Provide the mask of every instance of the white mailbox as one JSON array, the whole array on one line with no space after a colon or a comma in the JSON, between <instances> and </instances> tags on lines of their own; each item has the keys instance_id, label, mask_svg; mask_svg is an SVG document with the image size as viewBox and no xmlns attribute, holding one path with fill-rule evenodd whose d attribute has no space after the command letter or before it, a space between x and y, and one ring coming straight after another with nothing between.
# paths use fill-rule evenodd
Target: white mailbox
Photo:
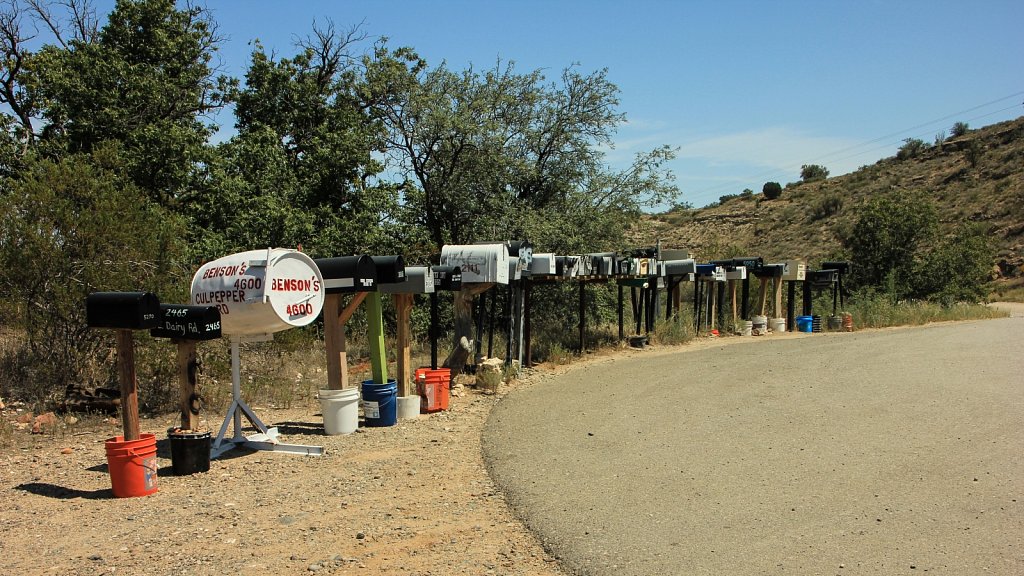
<instances>
[{"instance_id":1,"label":"white mailbox","mask_svg":"<svg viewBox=\"0 0 1024 576\"><path fill-rule=\"evenodd\" d=\"M196 273L191 284L191 304L215 306L220 310L222 333L226 335L266 335L290 328L311 324L321 312L325 295L323 278L314 261L304 254L291 249L276 248L263 250L254 250L223 257L203 265Z\"/></svg>"},{"instance_id":2,"label":"white mailbox","mask_svg":"<svg viewBox=\"0 0 1024 576\"><path fill-rule=\"evenodd\" d=\"M726 280L742 280L747 278L747 271L746 267L742 266L737 266L732 269L726 269Z\"/></svg>"},{"instance_id":3,"label":"white mailbox","mask_svg":"<svg viewBox=\"0 0 1024 576\"><path fill-rule=\"evenodd\" d=\"M806 279L807 268L806 263L800 260L789 260L782 262L783 268L782 280L793 281L802 281Z\"/></svg>"},{"instance_id":4,"label":"white mailbox","mask_svg":"<svg viewBox=\"0 0 1024 576\"><path fill-rule=\"evenodd\" d=\"M556 256L552 253L538 253L532 255L531 265L529 270L531 275L538 276L547 276L556 274Z\"/></svg>"},{"instance_id":5,"label":"white mailbox","mask_svg":"<svg viewBox=\"0 0 1024 576\"><path fill-rule=\"evenodd\" d=\"M458 266L462 270L462 283L490 283L509 284L509 260L508 249L505 244L484 244L480 245L443 245L439 264L446 266Z\"/></svg>"},{"instance_id":6,"label":"white mailbox","mask_svg":"<svg viewBox=\"0 0 1024 576\"><path fill-rule=\"evenodd\" d=\"M558 256L556 259L556 274L562 277L570 278L578 276L580 273L580 259L576 256Z\"/></svg>"}]
</instances>

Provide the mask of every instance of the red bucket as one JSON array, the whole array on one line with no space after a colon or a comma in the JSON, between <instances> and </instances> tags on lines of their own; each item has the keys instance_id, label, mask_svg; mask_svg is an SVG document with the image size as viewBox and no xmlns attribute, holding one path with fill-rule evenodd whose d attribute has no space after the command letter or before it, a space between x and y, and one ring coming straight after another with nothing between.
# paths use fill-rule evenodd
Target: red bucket
<instances>
[{"instance_id":1,"label":"red bucket","mask_svg":"<svg viewBox=\"0 0 1024 576\"><path fill-rule=\"evenodd\" d=\"M421 413L430 413L448 409L450 393L450 369L446 368L433 369L427 368L418 368L415 373L415 377L417 385L417 391L421 398Z\"/></svg>"},{"instance_id":2,"label":"red bucket","mask_svg":"<svg viewBox=\"0 0 1024 576\"><path fill-rule=\"evenodd\" d=\"M118 498L144 496L157 492L157 475L158 467L156 453L156 434L141 433L139 440L127 441L120 435L105 441L109 473L111 477L113 494Z\"/></svg>"}]
</instances>

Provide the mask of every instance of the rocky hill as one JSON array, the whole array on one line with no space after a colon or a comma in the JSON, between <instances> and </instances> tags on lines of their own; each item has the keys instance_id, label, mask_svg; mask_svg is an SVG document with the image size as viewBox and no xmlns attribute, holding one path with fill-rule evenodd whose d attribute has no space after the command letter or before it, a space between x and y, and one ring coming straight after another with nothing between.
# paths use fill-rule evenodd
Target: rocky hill
<instances>
[{"instance_id":1,"label":"rocky hill","mask_svg":"<svg viewBox=\"0 0 1024 576\"><path fill-rule=\"evenodd\" d=\"M986 223L999 252L993 267L994 277L1013 284L1024 284L1024 116L1015 120L987 126L937 144L926 144L911 157L890 157L846 175L815 182L787 184L778 199L768 200L760 193L729 198L717 205L648 216L632 230L632 240L638 245L650 245L660 239L663 247L686 248L702 261L742 254L761 255L768 261L803 257L813 267L823 259L839 256L842 250L841 238L852 228L861 206L874 195L886 193L918 194L934 203L944 230L950 232L959 224L968 221ZM760 190L763 183L751 184L751 188Z\"/></svg>"}]
</instances>

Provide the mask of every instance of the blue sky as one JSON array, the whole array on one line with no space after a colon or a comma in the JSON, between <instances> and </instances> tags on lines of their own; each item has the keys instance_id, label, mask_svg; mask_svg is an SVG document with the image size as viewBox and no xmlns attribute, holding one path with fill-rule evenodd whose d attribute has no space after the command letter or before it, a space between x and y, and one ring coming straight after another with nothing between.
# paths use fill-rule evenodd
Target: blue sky
<instances>
[{"instance_id":1,"label":"blue sky","mask_svg":"<svg viewBox=\"0 0 1024 576\"><path fill-rule=\"evenodd\" d=\"M621 88L621 109L628 117L607 157L612 166L625 166L634 154L664 144L679 148L679 156L672 166L684 200L700 206L748 188L759 192L764 181L796 182L802 164L823 164L836 176L894 154L904 138L920 138L928 142L959 120L978 127L1024 115L1024 3L1019 0L800 1L770 0L676 1L660 0L519 1L355 1L207 0L226 40L221 51L228 72L242 77L253 38L284 56L294 54L293 41L308 34L314 21L332 20L339 29L360 23L370 37L388 36L390 46L411 45L433 66L445 60L452 69L487 68L500 59L514 61L521 72L541 67L553 78L566 66L577 62L585 72L607 67L610 80Z\"/></svg>"}]
</instances>

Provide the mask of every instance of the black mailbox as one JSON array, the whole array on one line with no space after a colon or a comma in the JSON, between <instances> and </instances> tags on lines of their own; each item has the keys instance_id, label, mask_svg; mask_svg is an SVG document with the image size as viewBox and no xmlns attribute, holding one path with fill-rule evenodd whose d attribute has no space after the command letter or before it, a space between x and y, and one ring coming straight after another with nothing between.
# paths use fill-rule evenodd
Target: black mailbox
<instances>
[{"instance_id":1,"label":"black mailbox","mask_svg":"<svg viewBox=\"0 0 1024 576\"><path fill-rule=\"evenodd\" d=\"M158 326L160 309L160 304L156 295L148 292L97 292L88 295L86 301L87 325L92 328L102 328L129 329L133 330L154 328Z\"/></svg>"},{"instance_id":2,"label":"black mailbox","mask_svg":"<svg viewBox=\"0 0 1024 576\"><path fill-rule=\"evenodd\" d=\"M376 269L376 278L378 284L391 284L405 282L406 280L405 264L404 259L401 255L393 255L389 256L373 256L371 257Z\"/></svg>"},{"instance_id":3,"label":"black mailbox","mask_svg":"<svg viewBox=\"0 0 1024 576\"><path fill-rule=\"evenodd\" d=\"M184 340L213 340L221 337L221 317L219 309L215 306L161 304L159 326L150 330L151 337L168 338Z\"/></svg>"},{"instance_id":4,"label":"black mailbox","mask_svg":"<svg viewBox=\"0 0 1024 576\"><path fill-rule=\"evenodd\" d=\"M748 269L748 271L755 271L764 265L762 257L737 257L732 259L732 264L735 266L742 266Z\"/></svg>"},{"instance_id":5,"label":"black mailbox","mask_svg":"<svg viewBox=\"0 0 1024 576\"><path fill-rule=\"evenodd\" d=\"M350 256L316 259L315 262L324 279L324 286L326 294L364 292L377 291L377 269L372 258L365 255Z\"/></svg>"},{"instance_id":6,"label":"black mailbox","mask_svg":"<svg viewBox=\"0 0 1024 576\"><path fill-rule=\"evenodd\" d=\"M830 287L830 286L838 281L839 275L838 270L826 269L825 270L807 271L807 279L813 287L820 288Z\"/></svg>"},{"instance_id":7,"label":"black mailbox","mask_svg":"<svg viewBox=\"0 0 1024 576\"><path fill-rule=\"evenodd\" d=\"M824 270L836 270L840 275L844 275L848 274L852 268L852 263L848 261L836 261L834 262L823 262L821 268Z\"/></svg>"},{"instance_id":8,"label":"black mailbox","mask_svg":"<svg viewBox=\"0 0 1024 576\"><path fill-rule=\"evenodd\" d=\"M754 270L755 276L766 278L770 277L781 278L785 270L785 264L768 264L766 265L762 265Z\"/></svg>"},{"instance_id":9,"label":"black mailbox","mask_svg":"<svg viewBox=\"0 0 1024 576\"><path fill-rule=\"evenodd\" d=\"M434 278L434 287L435 291L445 290L446 291L460 291L462 284L462 278L460 266L444 266L436 265L431 267Z\"/></svg>"}]
</instances>

